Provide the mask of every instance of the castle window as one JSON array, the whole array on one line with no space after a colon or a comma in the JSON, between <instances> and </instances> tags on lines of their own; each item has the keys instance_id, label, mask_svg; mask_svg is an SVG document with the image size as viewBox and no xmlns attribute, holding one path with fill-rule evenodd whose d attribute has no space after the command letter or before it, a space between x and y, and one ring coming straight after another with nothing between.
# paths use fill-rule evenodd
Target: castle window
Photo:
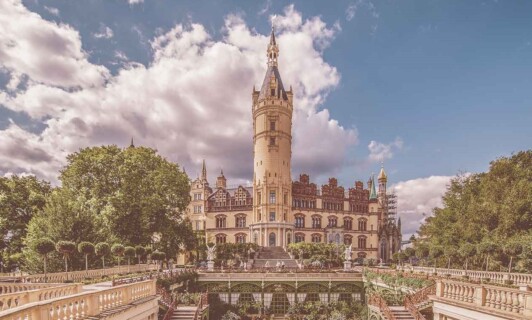
<instances>
[{"instance_id":1,"label":"castle window","mask_svg":"<svg viewBox=\"0 0 532 320\"><path fill-rule=\"evenodd\" d=\"M270 213L269 221L275 221L275 212L273 211L271 212Z\"/></svg>"},{"instance_id":2,"label":"castle window","mask_svg":"<svg viewBox=\"0 0 532 320\"><path fill-rule=\"evenodd\" d=\"M271 131L275 131L276 129L276 125L275 121L270 121L270 129Z\"/></svg>"},{"instance_id":3,"label":"castle window","mask_svg":"<svg viewBox=\"0 0 532 320\"><path fill-rule=\"evenodd\" d=\"M314 243L318 243L322 242L321 239L321 235L317 234L313 234L311 238L311 241Z\"/></svg>"},{"instance_id":4,"label":"castle window","mask_svg":"<svg viewBox=\"0 0 532 320\"><path fill-rule=\"evenodd\" d=\"M335 217L329 217L328 220L328 227L337 227L337 218Z\"/></svg>"},{"instance_id":5,"label":"castle window","mask_svg":"<svg viewBox=\"0 0 532 320\"><path fill-rule=\"evenodd\" d=\"M275 89L271 89L271 96L275 96Z\"/></svg>"},{"instance_id":6,"label":"castle window","mask_svg":"<svg viewBox=\"0 0 532 320\"><path fill-rule=\"evenodd\" d=\"M305 226L305 217L300 215L295 217L295 228L304 228Z\"/></svg>"},{"instance_id":7,"label":"castle window","mask_svg":"<svg viewBox=\"0 0 532 320\"><path fill-rule=\"evenodd\" d=\"M238 228L245 228L246 226L246 216L244 215L240 215L242 216L237 216L235 222L235 227Z\"/></svg>"},{"instance_id":8,"label":"castle window","mask_svg":"<svg viewBox=\"0 0 532 320\"><path fill-rule=\"evenodd\" d=\"M312 219L312 228L316 229L320 229L321 227L321 216L313 216Z\"/></svg>"},{"instance_id":9,"label":"castle window","mask_svg":"<svg viewBox=\"0 0 532 320\"><path fill-rule=\"evenodd\" d=\"M274 146L275 144L275 137L270 137L270 144L269 142L270 146Z\"/></svg>"},{"instance_id":10,"label":"castle window","mask_svg":"<svg viewBox=\"0 0 532 320\"><path fill-rule=\"evenodd\" d=\"M364 236L359 236L358 239L358 248L363 249L367 248L366 247L366 237Z\"/></svg>"},{"instance_id":11,"label":"castle window","mask_svg":"<svg viewBox=\"0 0 532 320\"><path fill-rule=\"evenodd\" d=\"M276 202L276 195L275 191L271 191L270 194L270 204L275 204Z\"/></svg>"},{"instance_id":12,"label":"castle window","mask_svg":"<svg viewBox=\"0 0 532 320\"><path fill-rule=\"evenodd\" d=\"M352 230L352 219L345 218L344 221L344 229L348 230Z\"/></svg>"},{"instance_id":13,"label":"castle window","mask_svg":"<svg viewBox=\"0 0 532 320\"><path fill-rule=\"evenodd\" d=\"M244 234L236 234L235 237L235 242L238 243L246 243L246 235Z\"/></svg>"},{"instance_id":14,"label":"castle window","mask_svg":"<svg viewBox=\"0 0 532 320\"><path fill-rule=\"evenodd\" d=\"M261 198L262 193L260 192L259 192L257 194L257 204L259 205L261 204L261 200L262 196Z\"/></svg>"},{"instance_id":15,"label":"castle window","mask_svg":"<svg viewBox=\"0 0 532 320\"><path fill-rule=\"evenodd\" d=\"M344 244L347 245L351 245L352 243L352 236L350 235L344 235Z\"/></svg>"},{"instance_id":16,"label":"castle window","mask_svg":"<svg viewBox=\"0 0 532 320\"><path fill-rule=\"evenodd\" d=\"M202 206L200 205L195 205L193 208L194 213L202 213Z\"/></svg>"},{"instance_id":17,"label":"castle window","mask_svg":"<svg viewBox=\"0 0 532 320\"><path fill-rule=\"evenodd\" d=\"M298 234L295 234L295 243L304 242L305 240L305 235L300 233L296 233Z\"/></svg>"},{"instance_id":18,"label":"castle window","mask_svg":"<svg viewBox=\"0 0 532 320\"><path fill-rule=\"evenodd\" d=\"M220 216L217 216L216 219L216 228L226 228L226 216L222 216L224 215Z\"/></svg>"},{"instance_id":19,"label":"castle window","mask_svg":"<svg viewBox=\"0 0 532 320\"><path fill-rule=\"evenodd\" d=\"M215 237L217 245L218 244L226 243L226 235L224 234L217 234Z\"/></svg>"},{"instance_id":20,"label":"castle window","mask_svg":"<svg viewBox=\"0 0 532 320\"><path fill-rule=\"evenodd\" d=\"M283 204L286 204L284 205L288 204L288 195L285 191L283 198L284 202L283 200Z\"/></svg>"},{"instance_id":21,"label":"castle window","mask_svg":"<svg viewBox=\"0 0 532 320\"><path fill-rule=\"evenodd\" d=\"M358 227L359 231L366 231L367 229L367 221L364 219L359 219L358 222Z\"/></svg>"},{"instance_id":22,"label":"castle window","mask_svg":"<svg viewBox=\"0 0 532 320\"><path fill-rule=\"evenodd\" d=\"M202 200L202 194L200 193L194 193L194 200Z\"/></svg>"}]
</instances>

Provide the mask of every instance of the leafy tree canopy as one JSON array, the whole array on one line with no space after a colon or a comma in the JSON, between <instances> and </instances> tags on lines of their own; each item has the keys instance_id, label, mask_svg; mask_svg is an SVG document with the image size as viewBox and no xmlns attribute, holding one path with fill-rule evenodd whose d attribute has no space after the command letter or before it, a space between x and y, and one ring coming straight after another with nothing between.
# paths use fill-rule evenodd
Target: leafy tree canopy
<instances>
[{"instance_id":1,"label":"leafy tree canopy","mask_svg":"<svg viewBox=\"0 0 532 320\"><path fill-rule=\"evenodd\" d=\"M451 257L454 264L460 267L466 257L471 257L471 263L479 269L486 262L492 270L504 269L508 264L510 257L517 258L516 269L529 272L532 264L532 251L530 245L532 238L532 150L517 153L509 157L502 157L490 163L489 172L467 175L462 175L452 180L443 198L443 207L433 209L433 216L427 219L418 232L420 236L415 244L417 254L419 246L428 246L430 255L434 259Z\"/></svg>"}]
</instances>

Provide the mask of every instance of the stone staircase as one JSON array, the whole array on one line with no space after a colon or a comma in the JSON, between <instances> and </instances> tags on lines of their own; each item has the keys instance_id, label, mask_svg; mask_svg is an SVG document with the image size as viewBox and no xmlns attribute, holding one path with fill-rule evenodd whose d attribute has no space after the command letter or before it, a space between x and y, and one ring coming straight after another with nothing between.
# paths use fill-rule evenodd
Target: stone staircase
<instances>
[{"instance_id":1,"label":"stone staircase","mask_svg":"<svg viewBox=\"0 0 532 320\"><path fill-rule=\"evenodd\" d=\"M197 307L195 306L191 306L189 307L177 307L174 311L170 319L173 320L193 320L194 318Z\"/></svg>"},{"instance_id":2,"label":"stone staircase","mask_svg":"<svg viewBox=\"0 0 532 320\"><path fill-rule=\"evenodd\" d=\"M414 316L403 306L390 306L389 308L396 320L415 320Z\"/></svg>"},{"instance_id":3,"label":"stone staircase","mask_svg":"<svg viewBox=\"0 0 532 320\"><path fill-rule=\"evenodd\" d=\"M259 254L258 258L254 260L253 268L275 268L278 261L280 262L284 262L285 266L285 269L293 269L298 268L297 262L293 259L291 259L288 253L281 247L263 247Z\"/></svg>"}]
</instances>

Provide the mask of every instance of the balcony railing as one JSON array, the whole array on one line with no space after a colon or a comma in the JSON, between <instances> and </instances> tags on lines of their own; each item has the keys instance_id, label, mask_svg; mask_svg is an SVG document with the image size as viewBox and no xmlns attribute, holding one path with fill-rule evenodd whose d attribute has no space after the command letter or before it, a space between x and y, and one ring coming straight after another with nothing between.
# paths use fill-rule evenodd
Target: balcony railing
<instances>
[{"instance_id":1,"label":"balcony railing","mask_svg":"<svg viewBox=\"0 0 532 320\"><path fill-rule=\"evenodd\" d=\"M79 293L82 291L82 284L68 284L66 285L57 285L38 288L34 286L24 286L29 291L21 291L17 289L24 289L20 286L11 289L13 290L6 289L12 293L5 293L0 295L0 311L3 311L15 308L29 303L47 300L50 299L67 296Z\"/></svg>"},{"instance_id":2,"label":"balcony railing","mask_svg":"<svg viewBox=\"0 0 532 320\"><path fill-rule=\"evenodd\" d=\"M48 273L45 278L44 274L27 275L19 278L20 281L35 283L42 283L46 282L57 283L62 283L68 280L76 282L79 282L87 278L98 278L98 277L114 275L124 273L131 273L151 271L157 269L156 265L141 264L137 265L125 266L101 269L94 269L86 271L59 272L57 273Z\"/></svg>"},{"instance_id":3,"label":"balcony railing","mask_svg":"<svg viewBox=\"0 0 532 320\"><path fill-rule=\"evenodd\" d=\"M512 273L502 272L480 271L473 270L451 269L443 268L421 267L411 267L404 270L412 270L415 272L423 272L428 274L432 274L436 273L439 275L443 275L448 274L454 277L463 277L467 276L469 279L474 280L481 281L487 279L491 282L503 284L507 280L511 281L515 285L532 285L532 274Z\"/></svg>"},{"instance_id":4,"label":"balcony railing","mask_svg":"<svg viewBox=\"0 0 532 320\"><path fill-rule=\"evenodd\" d=\"M380 313L388 320L396 320L396 318L390 309L386 302L381 296L377 295L371 295L368 299L368 305L373 306L379 309Z\"/></svg>"},{"instance_id":5,"label":"balcony railing","mask_svg":"<svg viewBox=\"0 0 532 320\"><path fill-rule=\"evenodd\" d=\"M155 299L156 289L155 280L140 282L107 289L76 294L65 297L31 303L5 311L0 312L0 319L28 319L51 320L78 319L84 319L92 316L96 316L106 311L125 306L146 298L153 296Z\"/></svg>"},{"instance_id":6,"label":"balcony railing","mask_svg":"<svg viewBox=\"0 0 532 320\"><path fill-rule=\"evenodd\" d=\"M436 291L433 300L444 303L448 303L468 309L478 310L479 312L496 315L499 314L512 319L532 319L532 292L528 291L528 287L523 287L526 289L520 290L497 286L493 286L481 284L475 284L446 280L438 280L436 284Z\"/></svg>"}]
</instances>

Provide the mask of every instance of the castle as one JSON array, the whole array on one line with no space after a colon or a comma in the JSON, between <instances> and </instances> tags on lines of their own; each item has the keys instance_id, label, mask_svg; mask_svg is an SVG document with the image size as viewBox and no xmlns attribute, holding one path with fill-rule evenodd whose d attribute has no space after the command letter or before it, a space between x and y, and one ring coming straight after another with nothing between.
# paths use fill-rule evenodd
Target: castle
<instances>
[{"instance_id":1,"label":"castle","mask_svg":"<svg viewBox=\"0 0 532 320\"><path fill-rule=\"evenodd\" d=\"M187 210L193 229L204 236L207 242L220 243L241 243L252 242L262 246L277 246L284 247L293 242L352 244L355 258L366 258L387 262L401 246L401 225L400 218L396 224L394 212L394 196L386 193L387 176L382 167L377 180L378 190L372 175L365 190L363 182L356 181L354 187L346 190L332 177L320 190L307 174L301 174L298 181L292 181L291 164L293 97L292 88L286 90L281 79L277 63L279 49L272 29L267 52L268 67L260 90L253 89L252 98L254 161L253 185L228 188L226 179L222 171L216 180L216 185L212 188L207 179L206 165L204 160L201 175L191 183L191 201Z\"/></svg>"}]
</instances>

